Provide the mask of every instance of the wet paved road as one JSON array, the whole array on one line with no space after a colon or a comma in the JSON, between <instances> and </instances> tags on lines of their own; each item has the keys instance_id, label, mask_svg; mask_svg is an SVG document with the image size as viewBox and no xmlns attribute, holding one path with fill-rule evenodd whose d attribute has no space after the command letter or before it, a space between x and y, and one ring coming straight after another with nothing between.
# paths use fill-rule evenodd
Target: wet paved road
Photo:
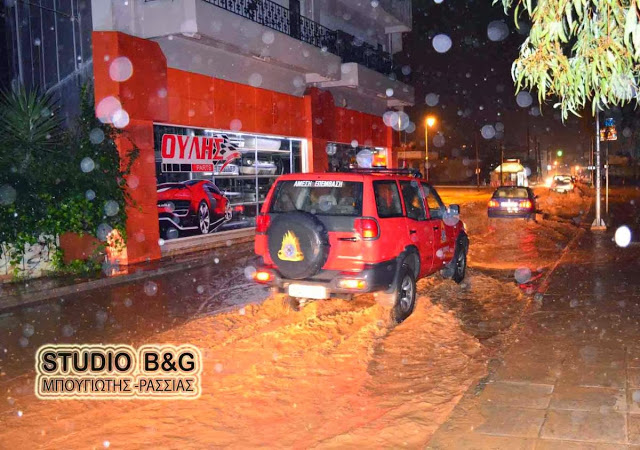
<instances>
[{"instance_id":1,"label":"wet paved road","mask_svg":"<svg viewBox=\"0 0 640 450\"><path fill-rule=\"evenodd\" d=\"M255 262L251 244L243 244L235 248L232 255L221 256L215 263L216 252L212 252L210 265L157 278L153 278L122 285L102 288L47 301L31 306L18 307L0 313L0 382L32 370L35 352L39 346L49 343L141 343L149 336L169 329L199 315L208 313L235 304L263 299L266 294L266 290L249 282L244 275L244 268Z\"/></svg>"}]
</instances>

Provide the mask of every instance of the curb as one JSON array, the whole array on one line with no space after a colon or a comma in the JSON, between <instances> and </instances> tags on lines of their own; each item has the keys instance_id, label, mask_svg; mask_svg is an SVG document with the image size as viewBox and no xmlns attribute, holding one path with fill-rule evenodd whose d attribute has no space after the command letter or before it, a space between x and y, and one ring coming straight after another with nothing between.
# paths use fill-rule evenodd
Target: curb
<instances>
[{"instance_id":1,"label":"curb","mask_svg":"<svg viewBox=\"0 0 640 450\"><path fill-rule=\"evenodd\" d=\"M163 267L156 269L147 270L141 269L133 273L93 280L56 288L39 291L31 294L0 297L0 312L20 306L28 305L37 303L57 297L84 292L109 286L114 286L128 283L148 278L156 278L160 276L194 268L201 267L210 264L210 260L203 258L202 259L174 264L168 267Z\"/></svg>"}]
</instances>

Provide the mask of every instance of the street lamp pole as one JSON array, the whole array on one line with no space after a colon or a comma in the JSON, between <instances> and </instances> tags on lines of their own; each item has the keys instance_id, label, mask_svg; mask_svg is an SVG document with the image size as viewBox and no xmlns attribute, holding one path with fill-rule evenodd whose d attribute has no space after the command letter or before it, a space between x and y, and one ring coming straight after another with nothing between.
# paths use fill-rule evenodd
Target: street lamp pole
<instances>
[{"instance_id":1,"label":"street lamp pole","mask_svg":"<svg viewBox=\"0 0 640 450\"><path fill-rule=\"evenodd\" d=\"M432 116L430 116L425 119L425 164L426 180L429 181L429 166L428 143L429 143L428 136L428 129L429 127L434 125L436 119Z\"/></svg>"},{"instance_id":2,"label":"street lamp pole","mask_svg":"<svg viewBox=\"0 0 640 450\"><path fill-rule=\"evenodd\" d=\"M425 162L426 180L428 183L429 179L429 164L428 145L428 127L429 127L428 123L429 119L428 118L425 122Z\"/></svg>"},{"instance_id":3,"label":"street lamp pole","mask_svg":"<svg viewBox=\"0 0 640 450\"><path fill-rule=\"evenodd\" d=\"M598 108L596 111L596 152L595 150L596 160L596 198L595 213L596 215L591 227L592 230L605 230L606 228L605 224L601 216L601 164L600 141L600 112Z\"/></svg>"}]
</instances>

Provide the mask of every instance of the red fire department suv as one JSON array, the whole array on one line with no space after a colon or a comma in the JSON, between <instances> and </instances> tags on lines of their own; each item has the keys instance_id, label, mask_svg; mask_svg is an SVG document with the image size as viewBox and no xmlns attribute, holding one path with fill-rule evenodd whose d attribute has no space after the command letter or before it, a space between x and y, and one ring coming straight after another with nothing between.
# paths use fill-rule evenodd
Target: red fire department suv
<instances>
[{"instance_id":1,"label":"red fire department suv","mask_svg":"<svg viewBox=\"0 0 640 450\"><path fill-rule=\"evenodd\" d=\"M408 171L388 170L357 170L345 173L292 174L281 176L271 188L257 221L255 251L264 261L254 275L256 281L269 285L295 299L326 299L332 297L343 297L366 292L382 292L393 297L392 317L399 323L411 314L415 306L416 280L439 271L459 283L464 279L469 241L463 223L458 219L459 208L456 204L446 208L434 188Z\"/></svg>"}]
</instances>

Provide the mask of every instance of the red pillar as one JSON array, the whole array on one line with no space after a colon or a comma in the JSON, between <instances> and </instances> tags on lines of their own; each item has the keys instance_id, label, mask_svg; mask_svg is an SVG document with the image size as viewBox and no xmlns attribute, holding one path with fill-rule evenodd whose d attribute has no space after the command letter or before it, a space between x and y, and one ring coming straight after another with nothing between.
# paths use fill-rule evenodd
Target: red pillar
<instances>
[{"instance_id":1,"label":"red pillar","mask_svg":"<svg viewBox=\"0 0 640 450\"><path fill-rule=\"evenodd\" d=\"M131 264L160 258L159 236L153 132L153 121L168 121L167 76L166 59L157 43L149 40L137 38L118 32L92 32L96 107L104 98L113 97L121 102L122 108L129 114L129 121L117 143L118 149L124 157L134 145L141 151L127 179L127 189L133 201L127 208L127 240L126 249L122 252L110 251L110 256L123 264ZM112 64L116 58L127 58L133 69L130 77L125 80L114 80Z\"/></svg>"}]
</instances>

